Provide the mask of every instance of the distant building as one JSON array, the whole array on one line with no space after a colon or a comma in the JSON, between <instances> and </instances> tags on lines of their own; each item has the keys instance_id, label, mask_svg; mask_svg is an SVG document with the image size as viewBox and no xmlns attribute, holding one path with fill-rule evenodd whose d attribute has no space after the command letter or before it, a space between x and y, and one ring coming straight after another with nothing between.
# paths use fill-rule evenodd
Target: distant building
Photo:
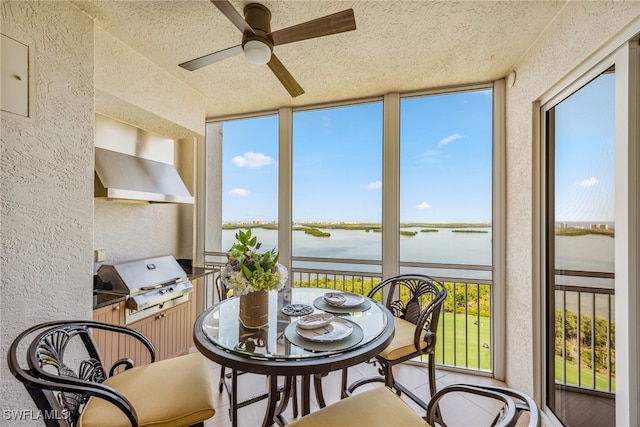
<instances>
[{"instance_id":1,"label":"distant building","mask_svg":"<svg viewBox=\"0 0 640 427\"><path fill-rule=\"evenodd\" d=\"M561 222L560 224L560 228L563 229L567 229L568 227L568 226L567 222Z\"/></svg>"},{"instance_id":2,"label":"distant building","mask_svg":"<svg viewBox=\"0 0 640 427\"><path fill-rule=\"evenodd\" d=\"M594 223L596 224L590 224L590 229L597 230L608 230L608 224L600 224Z\"/></svg>"}]
</instances>

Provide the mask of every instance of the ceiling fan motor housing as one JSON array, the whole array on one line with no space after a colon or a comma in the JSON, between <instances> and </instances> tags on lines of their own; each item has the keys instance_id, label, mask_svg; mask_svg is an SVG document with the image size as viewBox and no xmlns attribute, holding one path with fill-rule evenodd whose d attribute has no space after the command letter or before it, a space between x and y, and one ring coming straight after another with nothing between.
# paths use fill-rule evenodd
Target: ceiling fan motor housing
<instances>
[{"instance_id":1,"label":"ceiling fan motor housing","mask_svg":"<svg viewBox=\"0 0 640 427\"><path fill-rule=\"evenodd\" d=\"M254 33L244 33L242 43L243 47L248 41L256 40L266 44L273 52L273 42L267 34L271 33L270 21L271 19L271 13L264 5L256 3L250 3L245 6L244 11L245 20L254 31Z\"/></svg>"}]
</instances>

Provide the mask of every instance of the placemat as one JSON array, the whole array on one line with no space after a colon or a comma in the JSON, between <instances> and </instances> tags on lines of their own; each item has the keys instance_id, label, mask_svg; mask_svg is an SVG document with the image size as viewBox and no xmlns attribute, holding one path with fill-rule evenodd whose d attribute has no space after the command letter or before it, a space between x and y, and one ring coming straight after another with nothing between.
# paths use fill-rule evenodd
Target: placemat
<instances>
[{"instance_id":1,"label":"placemat","mask_svg":"<svg viewBox=\"0 0 640 427\"><path fill-rule=\"evenodd\" d=\"M342 340L331 342L315 342L302 338L296 331L296 322L290 324L286 327L284 332L286 337L289 341L297 346L307 350L320 352L344 350L358 344L363 338L363 332L360 326L353 322L349 322L353 325L353 332L346 338Z\"/></svg>"},{"instance_id":2,"label":"placemat","mask_svg":"<svg viewBox=\"0 0 640 427\"><path fill-rule=\"evenodd\" d=\"M351 307L345 307L333 306L327 303L326 302L323 297L318 297L313 301L313 305L317 308L326 312L338 314L344 314L355 313L365 311L371 308L371 303L366 297L363 303L357 306Z\"/></svg>"}]
</instances>

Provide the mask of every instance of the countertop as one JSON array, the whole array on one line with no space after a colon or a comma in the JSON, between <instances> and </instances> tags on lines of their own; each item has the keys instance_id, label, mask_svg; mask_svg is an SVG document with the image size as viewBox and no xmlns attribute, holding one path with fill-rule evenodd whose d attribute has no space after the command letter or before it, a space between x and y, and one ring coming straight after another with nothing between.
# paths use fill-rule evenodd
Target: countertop
<instances>
[{"instance_id":1,"label":"countertop","mask_svg":"<svg viewBox=\"0 0 640 427\"><path fill-rule=\"evenodd\" d=\"M127 296L120 294L115 294L108 291L98 290L94 290L93 295L93 308L94 310L99 308L118 303L125 300Z\"/></svg>"}]
</instances>

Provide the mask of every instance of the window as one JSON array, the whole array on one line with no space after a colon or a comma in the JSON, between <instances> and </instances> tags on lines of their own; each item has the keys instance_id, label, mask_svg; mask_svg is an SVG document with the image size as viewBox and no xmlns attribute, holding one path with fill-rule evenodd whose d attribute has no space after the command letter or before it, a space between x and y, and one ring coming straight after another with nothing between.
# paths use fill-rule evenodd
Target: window
<instances>
[{"instance_id":1,"label":"window","mask_svg":"<svg viewBox=\"0 0 640 427\"><path fill-rule=\"evenodd\" d=\"M401 261L456 264L491 265L492 171L492 90L486 90L450 93L402 99L400 115L400 214L401 230L400 251Z\"/></svg>"},{"instance_id":2,"label":"window","mask_svg":"<svg viewBox=\"0 0 640 427\"><path fill-rule=\"evenodd\" d=\"M493 89L484 89L402 98L400 108L400 260L404 272L422 272L442 280L450 293L444 305L443 316L438 332L436 359L440 364L489 371L493 370L492 349L492 244L493 124Z\"/></svg>"},{"instance_id":3,"label":"window","mask_svg":"<svg viewBox=\"0 0 640 427\"><path fill-rule=\"evenodd\" d=\"M294 256L381 260L381 235L382 141L382 102L371 103L296 112L293 115L293 168L292 172L293 192L293 219L292 252Z\"/></svg>"},{"instance_id":4,"label":"window","mask_svg":"<svg viewBox=\"0 0 640 427\"><path fill-rule=\"evenodd\" d=\"M262 244L263 249L277 248L278 188L278 115L272 115L222 122L222 157L223 161L222 176L222 250L226 252L233 244L237 229L251 228L253 233Z\"/></svg>"},{"instance_id":5,"label":"window","mask_svg":"<svg viewBox=\"0 0 640 427\"><path fill-rule=\"evenodd\" d=\"M547 237L547 341L548 345L547 368L547 403L561 421L568 425L580 425L588 419L602 426L615 425L615 316L614 312L615 178L614 156L615 152L615 70L611 68L547 110L546 116L547 136Z\"/></svg>"},{"instance_id":6,"label":"window","mask_svg":"<svg viewBox=\"0 0 640 427\"><path fill-rule=\"evenodd\" d=\"M251 226L267 248L282 244L281 257L290 269L290 286L326 287L365 294L386 274L412 272L429 274L443 281L449 290L435 360L446 365L490 372L494 369L493 308L496 298L493 291L493 160L494 86L479 85L469 90L401 98L398 94L391 94L383 99L330 107L294 110L284 107L278 115L222 122L208 128L208 141L220 141L223 148L217 162L222 183L222 249L207 245L207 258L212 266L221 266L236 229ZM290 146L291 151L280 153L283 168L277 169L277 149ZM284 128L278 136L278 123L291 123L291 132ZM281 219L291 215L287 225L275 223L277 213ZM277 212L278 207L290 206L290 212ZM399 125L399 140L392 132ZM216 156L208 151L207 158Z\"/></svg>"}]
</instances>

